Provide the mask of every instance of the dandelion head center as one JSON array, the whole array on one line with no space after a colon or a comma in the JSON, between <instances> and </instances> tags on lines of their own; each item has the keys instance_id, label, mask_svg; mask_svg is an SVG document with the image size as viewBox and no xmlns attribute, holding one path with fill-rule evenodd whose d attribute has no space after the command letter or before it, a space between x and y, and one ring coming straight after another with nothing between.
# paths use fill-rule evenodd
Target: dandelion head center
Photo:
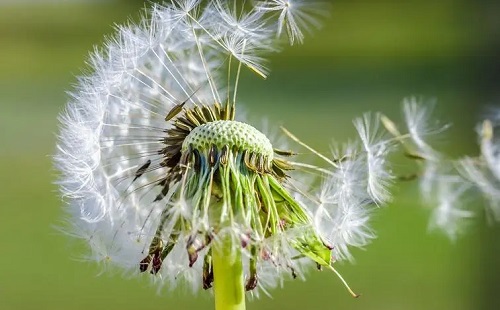
<instances>
[{"instance_id":1,"label":"dandelion head center","mask_svg":"<svg viewBox=\"0 0 500 310\"><path fill-rule=\"evenodd\" d=\"M244 150L264 156L270 160L273 158L273 148L271 143L265 135L253 127L245 123L231 120L218 120L201 125L192 130L183 142L182 151L186 151L190 146L201 151L207 150L214 145L220 150L226 145L231 149Z\"/></svg>"}]
</instances>

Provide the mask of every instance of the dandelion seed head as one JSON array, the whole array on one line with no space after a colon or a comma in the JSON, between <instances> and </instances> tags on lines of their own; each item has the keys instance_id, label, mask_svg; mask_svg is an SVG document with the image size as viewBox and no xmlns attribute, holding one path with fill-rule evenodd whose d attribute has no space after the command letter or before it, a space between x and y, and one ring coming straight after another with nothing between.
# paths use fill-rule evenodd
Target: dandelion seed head
<instances>
[{"instance_id":1,"label":"dandelion seed head","mask_svg":"<svg viewBox=\"0 0 500 310\"><path fill-rule=\"evenodd\" d=\"M195 0L185 0L166 5L155 5L138 25L118 26L116 36L108 40L102 50L95 50L88 61L92 71L80 78L65 111L60 116L61 127L55 162L61 174L58 182L67 205L71 234L85 241L90 246L90 254L85 258L120 268L132 274L149 273L159 287L187 286L193 291L211 287L213 279L211 263L213 250L230 240L232 257L238 253L242 254L248 290L258 289L265 293L268 287L281 286L285 273L291 278L303 276L303 260L329 265L331 261L331 251L323 242L313 226L309 211L295 199L299 191L290 176L293 165L287 160L294 152L276 150L267 137L244 120L236 122L236 91L241 66L263 75L268 73L265 67L265 53L277 51L280 44L271 13L256 6L248 8L229 1L202 2ZM300 27L297 23L290 35L296 37Z\"/></svg>"}]
</instances>

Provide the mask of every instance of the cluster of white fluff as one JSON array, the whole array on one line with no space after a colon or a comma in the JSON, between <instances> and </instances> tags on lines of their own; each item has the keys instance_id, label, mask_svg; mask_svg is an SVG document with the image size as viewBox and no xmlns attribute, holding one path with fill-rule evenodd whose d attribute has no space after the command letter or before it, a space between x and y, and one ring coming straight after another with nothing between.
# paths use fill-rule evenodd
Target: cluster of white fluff
<instances>
[{"instance_id":1,"label":"cluster of white fluff","mask_svg":"<svg viewBox=\"0 0 500 310\"><path fill-rule=\"evenodd\" d=\"M115 38L108 41L104 49L93 53L90 60L92 73L81 78L64 113L60 117L61 128L55 161L61 174L58 182L67 205L71 234L86 241L91 250L90 259L138 273L138 264L146 253L172 189L164 200L154 202L161 188L153 186L166 172L160 164L163 158L158 152L169 125L164 118L174 106L186 101L186 105L224 103L231 94L236 97L238 68L232 61L239 63L260 75L266 76L265 54L277 51L283 42L282 35L286 34L290 43L302 42L305 31L318 25L317 19L325 10L309 1L293 0L250 1L242 6L236 1L175 0L167 6L155 5L139 24L120 27ZM336 149L331 157L325 157L290 135L292 139L316 154L328 164L326 168L295 162L294 180L310 177L304 170L318 172L321 184L317 189L301 188L300 183L291 181L285 185L311 215L311 224L333 249L333 258L337 260L350 258L349 247L363 247L375 236L369 225L370 214L390 200L390 185L397 179L389 166L388 155L402 147L423 163L422 189L430 200L438 204L432 222L454 236L462 219L470 217L472 213L464 208L462 196L472 188L476 188L488 198L491 214L500 219L500 150L494 133L500 125L497 118L483 124L480 129L481 158L465 158L457 163L461 174L455 173L457 164L442 164L448 160L425 141L427 136L441 131L445 128L431 122L429 109L411 97L403 103L407 132L402 134L393 122L378 114L367 114L353 122L360 140ZM170 288L185 281L195 290L201 287L201 262L189 268L185 240L181 238L156 278ZM259 266L259 286L273 287L282 283L282 267L270 263ZM190 218L192 209L187 201L169 201L172 214ZM146 159L150 160L143 177L133 182ZM294 266L300 274L301 261Z\"/></svg>"},{"instance_id":2,"label":"cluster of white fluff","mask_svg":"<svg viewBox=\"0 0 500 310\"><path fill-rule=\"evenodd\" d=\"M430 227L442 229L451 239L455 239L464 229L470 218L485 212L492 220L500 220L500 174L496 174L500 163L500 154L498 150L500 140L494 136L496 130L498 135L498 122L494 117L490 120L486 119L478 125L480 152L480 156L452 159L437 151L424 141L426 136L442 132L448 127L432 121L430 104L419 103L416 98L409 98L404 103L404 113L410 137L414 147L409 151L421 157L423 169L420 183L424 201L429 205L434 207ZM479 193L486 199L488 203L483 203L473 198Z\"/></svg>"},{"instance_id":3,"label":"cluster of white fluff","mask_svg":"<svg viewBox=\"0 0 500 310\"><path fill-rule=\"evenodd\" d=\"M386 203L391 199L389 188L394 178L388 161L388 157L394 149L394 141L386 134L382 130L378 114L373 115L368 113L362 117L354 120L354 124L359 136L359 142L349 144L334 151L332 166L323 178L317 197L318 204L313 207L315 224L322 235L334 247L333 255L336 260L351 258L349 247L363 247L376 236L369 226L369 220L373 210Z\"/></svg>"},{"instance_id":4,"label":"cluster of white fluff","mask_svg":"<svg viewBox=\"0 0 500 310\"><path fill-rule=\"evenodd\" d=\"M376 236L369 225L370 216L378 208L391 200L390 185L398 179L418 179L420 187L423 204L432 210L429 228L442 230L453 241L462 232L472 218L484 212L493 220L500 220L500 131L500 123L496 113L491 113L490 117L478 126L480 156L454 159L448 157L431 146L430 139L444 131L450 126L441 124L433 118L432 112L435 102L410 97L403 100L403 122L405 129L401 129L391 120L380 114L373 115L367 114L355 120L354 124L359 134L359 142L350 144L334 151L330 164L331 168L324 172L322 179L323 184L316 195L317 204L304 203L313 207L314 223L325 239L335 246L333 251L334 259L352 259L349 251L349 247L364 247ZM414 174L410 176L396 175L389 162L389 156L395 152L402 153L416 164ZM478 194L485 198L484 204L473 198Z\"/></svg>"}]
</instances>

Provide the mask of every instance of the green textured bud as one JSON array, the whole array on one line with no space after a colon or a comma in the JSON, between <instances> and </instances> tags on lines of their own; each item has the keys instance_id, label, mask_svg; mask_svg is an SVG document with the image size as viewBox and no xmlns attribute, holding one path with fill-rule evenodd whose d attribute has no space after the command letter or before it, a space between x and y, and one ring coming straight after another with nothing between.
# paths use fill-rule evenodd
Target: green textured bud
<instances>
[{"instance_id":1,"label":"green textured bud","mask_svg":"<svg viewBox=\"0 0 500 310\"><path fill-rule=\"evenodd\" d=\"M219 150L226 146L240 150L245 150L265 156L271 161L273 157L273 148L271 143L265 135L253 127L245 123L231 120L219 120L203 124L193 129L185 139L182 145L182 151L187 150L189 145L196 149L203 151L209 150L214 144Z\"/></svg>"}]
</instances>

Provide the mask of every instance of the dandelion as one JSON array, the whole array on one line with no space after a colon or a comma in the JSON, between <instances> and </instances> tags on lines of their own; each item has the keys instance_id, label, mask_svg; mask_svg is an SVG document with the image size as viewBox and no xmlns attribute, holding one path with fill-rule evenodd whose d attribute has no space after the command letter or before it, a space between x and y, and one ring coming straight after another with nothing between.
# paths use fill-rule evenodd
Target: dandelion
<instances>
[{"instance_id":1,"label":"dandelion","mask_svg":"<svg viewBox=\"0 0 500 310\"><path fill-rule=\"evenodd\" d=\"M217 310L245 308L245 290L255 295L281 285L286 278L303 278L310 265L330 270L338 276L352 295L357 297L334 267L336 260L351 259L350 247L365 247L376 236L370 227L371 214L391 200L390 187L397 179L388 158L401 145L407 149L409 138L416 147L417 158L440 159L422 138L437 131L426 125L428 114L412 100L404 108L409 134L401 134L393 122L381 114L366 114L353 122L359 136L356 141L335 149L330 156L323 155L283 127L281 134L295 144L294 149L280 148L264 134L238 116L237 97L239 76L244 67L261 76L266 77L265 54L279 50L286 32L289 43L302 42L304 30L317 25L318 7L306 1L262 1L256 2L177 0L168 5L155 5L139 24L119 27L117 36L107 42L104 50L94 52L89 60L93 73L80 78L65 111L60 116L61 127L55 161L60 172L59 183L69 217L69 234L85 241L90 247L89 259L136 274L148 275L161 286L172 288L183 283L194 291L213 288ZM465 190L459 181L455 188L443 187L442 196L453 197L441 201L437 221L451 228L449 219L470 217L467 210L457 211L453 208ZM485 133L482 150L486 165L496 178L497 146L491 145L491 134ZM295 159L300 148L315 155L323 162L322 167ZM485 192L478 166L463 162L464 170ZM496 191L491 200L499 201Z\"/></svg>"},{"instance_id":2,"label":"dandelion","mask_svg":"<svg viewBox=\"0 0 500 310\"><path fill-rule=\"evenodd\" d=\"M217 309L244 308L244 292L276 286L287 273L293 278L303 275L303 267L309 262L333 270L332 245L327 243L316 229L312 220L313 209L297 197L305 194L292 179L293 164L288 160L294 152L276 149L265 135L249 124L235 120L237 91L240 71L244 65L260 75L266 75L262 53L276 50L280 42L270 15L260 6L248 8L227 2L177 1L170 5L155 6L141 24L121 27L116 38L108 42L104 51L95 52L90 60L94 73L82 78L62 116L56 163L62 174L59 182L70 213L73 234L87 241L92 251L89 258L136 273L150 273L158 281L171 287L184 282L194 289L214 287ZM299 26L289 18L284 23L291 23L293 29Z\"/></svg>"}]
</instances>

